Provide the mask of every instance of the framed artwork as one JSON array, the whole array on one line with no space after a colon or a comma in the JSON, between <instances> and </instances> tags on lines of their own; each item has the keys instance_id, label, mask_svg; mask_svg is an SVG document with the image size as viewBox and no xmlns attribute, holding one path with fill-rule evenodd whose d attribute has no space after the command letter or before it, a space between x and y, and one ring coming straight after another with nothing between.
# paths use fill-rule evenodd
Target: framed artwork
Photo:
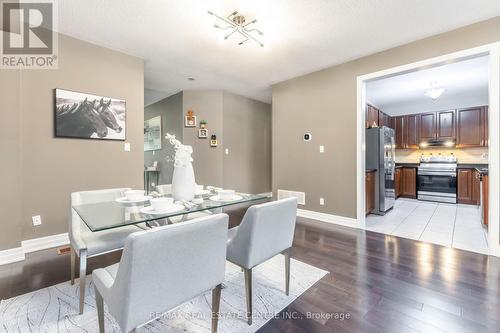
<instances>
[{"instance_id":1,"label":"framed artwork","mask_svg":"<svg viewBox=\"0 0 500 333\"><path fill-rule=\"evenodd\" d=\"M185 127L196 127L197 125L196 116L195 116L193 111L191 110L190 109L187 113L187 114L185 117Z\"/></svg>"},{"instance_id":2,"label":"framed artwork","mask_svg":"<svg viewBox=\"0 0 500 333\"><path fill-rule=\"evenodd\" d=\"M55 137L61 137L91 139L112 140L119 140L124 141L126 138L126 101L119 99L61 89L55 89Z\"/></svg>"},{"instance_id":3,"label":"framed artwork","mask_svg":"<svg viewBox=\"0 0 500 333\"><path fill-rule=\"evenodd\" d=\"M199 129L198 132L198 137L201 138L207 138L208 136L208 130L205 128L201 129Z\"/></svg>"},{"instance_id":4,"label":"framed artwork","mask_svg":"<svg viewBox=\"0 0 500 333\"><path fill-rule=\"evenodd\" d=\"M148 151L159 150L162 148L162 131L161 116L158 116L144 121L144 151Z\"/></svg>"}]
</instances>

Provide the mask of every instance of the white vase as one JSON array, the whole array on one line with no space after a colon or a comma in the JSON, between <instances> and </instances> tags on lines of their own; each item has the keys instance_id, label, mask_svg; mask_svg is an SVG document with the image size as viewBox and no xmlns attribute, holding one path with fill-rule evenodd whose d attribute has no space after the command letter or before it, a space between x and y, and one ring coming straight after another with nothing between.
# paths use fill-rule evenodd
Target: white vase
<instances>
[{"instance_id":1,"label":"white vase","mask_svg":"<svg viewBox=\"0 0 500 333\"><path fill-rule=\"evenodd\" d=\"M191 162L185 166L179 167L174 167L172 182L172 195L174 199L179 201L183 200L190 201L194 199L195 193L195 180L193 167Z\"/></svg>"}]
</instances>

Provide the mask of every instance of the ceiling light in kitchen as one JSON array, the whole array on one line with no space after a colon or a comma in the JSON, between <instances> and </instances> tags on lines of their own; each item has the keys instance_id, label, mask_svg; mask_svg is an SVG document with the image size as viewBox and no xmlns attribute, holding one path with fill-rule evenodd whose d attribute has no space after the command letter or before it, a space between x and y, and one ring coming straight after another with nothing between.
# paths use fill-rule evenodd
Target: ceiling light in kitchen
<instances>
[{"instance_id":1,"label":"ceiling light in kitchen","mask_svg":"<svg viewBox=\"0 0 500 333\"><path fill-rule=\"evenodd\" d=\"M446 90L446 88L440 87L437 84L437 82L431 82L430 85L430 87L424 91L424 95L434 100L438 99Z\"/></svg>"}]
</instances>

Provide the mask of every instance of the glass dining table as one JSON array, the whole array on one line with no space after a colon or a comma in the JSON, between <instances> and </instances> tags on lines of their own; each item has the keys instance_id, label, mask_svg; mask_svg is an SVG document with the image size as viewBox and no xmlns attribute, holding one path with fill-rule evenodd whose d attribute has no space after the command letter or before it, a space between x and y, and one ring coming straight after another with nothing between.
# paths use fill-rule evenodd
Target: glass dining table
<instances>
[{"instance_id":1,"label":"glass dining table","mask_svg":"<svg viewBox=\"0 0 500 333\"><path fill-rule=\"evenodd\" d=\"M268 199L266 195L237 193L238 197L236 200L226 201L219 201L211 200L209 195L203 197L203 203L194 204L190 202L177 202L177 208L175 211L155 212L150 209L150 202L146 201L139 203L130 203L122 201L115 201L85 204L75 205L72 207L92 232L96 232L131 225L135 225L146 228L151 228L155 226L181 222L189 220L189 214L197 212L205 212L209 214L222 212L224 207L226 207Z\"/></svg>"}]
</instances>

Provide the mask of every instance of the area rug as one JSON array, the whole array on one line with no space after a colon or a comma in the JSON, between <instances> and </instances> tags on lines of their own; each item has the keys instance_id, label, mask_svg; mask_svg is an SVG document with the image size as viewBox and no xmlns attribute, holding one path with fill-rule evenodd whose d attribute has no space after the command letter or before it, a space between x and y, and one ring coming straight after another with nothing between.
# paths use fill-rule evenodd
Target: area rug
<instances>
[{"instance_id":1,"label":"area rug","mask_svg":"<svg viewBox=\"0 0 500 333\"><path fill-rule=\"evenodd\" d=\"M253 323L250 327L246 322L246 307L244 281L244 275L240 268L230 263L227 264L224 286L222 291L220 311L222 316L219 320L219 332L255 332L268 321L325 275L326 271L293 259L291 263L290 296L286 296L284 290L284 257L279 255L253 269ZM95 306L95 298L93 286L89 275L85 303L84 315L78 315L78 299L79 292L78 283L72 286L69 281L30 293L4 300L0 304L0 332L98 332L97 314ZM211 321L211 291L171 311L160 318L138 329L137 333L150 332L210 332ZM106 309L105 318L106 332L122 332Z\"/></svg>"}]
</instances>

